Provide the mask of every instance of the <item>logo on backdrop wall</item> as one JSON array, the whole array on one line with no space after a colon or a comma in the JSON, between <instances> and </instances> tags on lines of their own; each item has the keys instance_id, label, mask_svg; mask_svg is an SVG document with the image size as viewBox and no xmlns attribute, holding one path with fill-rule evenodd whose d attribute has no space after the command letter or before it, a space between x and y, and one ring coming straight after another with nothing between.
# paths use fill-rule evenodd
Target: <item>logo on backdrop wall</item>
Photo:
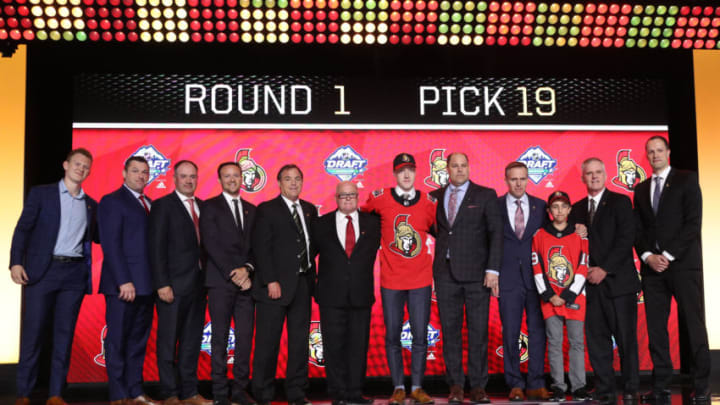
<instances>
[{"instance_id":1,"label":"logo on backdrop wall","mask_svg":"<svg viewBox=\"0 0 720 405\"><path fill-rule=\"evenodd\" d=\"M243 149L239 149L236 153L235 160L241 168L242 176L241 188L245 191L251 193L257 192L263 189L267 181L267 174L263 167L258 164L255 160L250 157L251 148L247 148Z\"/></svg>"},{"instance_id":2,"label":"logo on backdrop wall","mask_svg":"<svg viewBox=\"0 0 720 405\"><path fill-rule=\"evenodd\" d=\"M325 367L325 361L324 354L322 337L321 326L319 321L312 321L310 325L309 340L309 362L314 365L320 367Z\"/></svg>"},{"instance_id":3,"label":"logo on backdrop wall","mask_svg":"<svg viewBox=\"0 0 720 405\"><path fill-rule=\"evenodd\" d=\"M170 168L171 160L164 155L153 145L143 145L135 152L130 156L139 156L145 158L148 163L150 172L147 184L150 184L159 177L164 177L157 183L157 188L163 189L166 188L163 180L165 175Z\"/></svg>"},{"instance_id":4,"label":"logo on backdrop wall","mask_svg":"<svg viewBox=\"0 0 720 405\"><path fill-rule=\"evenodd\" d=\"M338 148L324 161L324 167L327 173L336 177L342 181L349 181L367 170L367 159L365 159L350 146L346 145Z\"/></svg>"},{"instance_id":5,"label":"logo on backdrop wall","mask_svg":"<svg viewBox=\"0 0 720 405\"><path fill-rule=\"evenodd\" d=\"M528 346L529 342L527 334L521 332L518 340L518 344L520 356L520 363L526 362L529 358ZM504 357L504 350L503 346L499 346L496 350L496 354L500 357Z\"/></svg>"},{"instance_id":6,"label":"logo on backdrop wall","mask_svg":"<svg viewBox=\"0 0 720 405\"><path fill-rule=\"evenodd\" d=\"M626 191L634 191L635 186L646 179L647 177L645 170L636 163L630 156L631 149L622 149L617 152L616 158L617 170L617 175L612 180L612 184Z\"/></svg>"},{"instance_id":7,"label":"logo on backdrop wall","mask_svg":"<svg viewBox=\"0 0 720 405\"><path fill-rule=\"evenodd\" d=\"M211 322L209 322L204 326L203 331L201 345L200 350L210 356L211 355L212 329ZM227 348L226 348L228 357L227 364L234 364L234 359L235 339L234 328L229 328Z\"/></svg>"},{"instance_id":8,"label":"logo on backdrop wall","mask_svg":"<svg viewBox=\"0 0 720 405\"><path fill-rule=\"evenodd\" d=\"M534 184L538 184L547 176L551 174L556 170L557 160L554 159L539 146L535 146L528 149L516 160L525 164L528 168L528 176Z\"/></svg>"},{"instance_id":9,"label":"logo on backdrop wall","mask_svg":"<svg viewBox=\"0 0 720 405\"><path fill-rule=\"evenodd\" d=\"M444 154L447 149L433 149L429 156L429 162L431 175L425 178L424 182L427 186L438 189L446 186L449 182L449 174L447 167L448 162Z\"/></svg>"},{"instance_id":10,"label":"logo on backdrop wall","mask_svg":"<svg viewBox=\"0 0 720 405\"><path fill-rule=\"evenodd\" d=\"M410 324L408 319L403 325L401 332L401 346L408 351L412 351L412 339L413 337ZM427 340L428 348L433 347L440 341L440 334L439 330L429 323L427 327ZM433 354L429 353L428 358Z\"/></svg>"}]
</instances>

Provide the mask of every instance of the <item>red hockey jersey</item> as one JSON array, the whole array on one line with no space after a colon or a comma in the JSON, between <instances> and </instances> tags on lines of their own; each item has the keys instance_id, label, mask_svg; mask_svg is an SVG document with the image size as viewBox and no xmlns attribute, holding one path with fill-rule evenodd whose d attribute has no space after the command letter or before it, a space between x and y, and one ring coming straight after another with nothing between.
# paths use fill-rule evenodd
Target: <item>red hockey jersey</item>
<instances>
[{"instance_id":1,"label":"red hockey jersey","mask_svg":"<svg viewBox=\"0 0 720 405\"><path fill-rule=\"evenodd\" d=\"M373 212L379 215L381 219L381 248L380 252L381 274L381 286L390 289L402 290L419 288L428 286L432 284L432 251L426 244L429 237L428 233L435 221L436 213L436 199L428 194L417 190L414 200L408 200L404 206L403 199L395 194L394 187L373 191L365 204L361 209L365 212Z\"/></svg>"},{"instance_id":2,"label":"red hockey jersey","mask_svg":"<svg viewBox=\"0 0 720 405\"><path fill-rule=\"evenodd\" d=\"M574 231L574 226L570 224L563 231L559 231L550 223L536 232L533 238L532 249L532 260L535 284L538 291L543 301L541 308L545 319L555 315L562 316L569 319L585 321L586 301L584 289L587 273L588 253L588 240L577 235ZM556 307L548 301L554 295L558 295L566 301L565 306Z\"/></svg>"}]
</instances>

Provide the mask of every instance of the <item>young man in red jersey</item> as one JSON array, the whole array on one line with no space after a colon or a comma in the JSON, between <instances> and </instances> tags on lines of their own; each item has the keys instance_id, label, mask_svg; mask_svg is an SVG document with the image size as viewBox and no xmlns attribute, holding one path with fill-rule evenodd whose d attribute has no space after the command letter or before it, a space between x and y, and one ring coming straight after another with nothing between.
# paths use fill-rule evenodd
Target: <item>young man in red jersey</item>
<instances>
[{"instance_id":1,"label":"young man in red jersey","mask_svg":"<svg viewBox=\"0 0 720 405\"><path fill-rule=\"evenodd\" d=\"M435 220L436 210L436 199L414 188L416 163L414 157L402 152L393 160L393 171L397 183L395 187L377 190L372 193L362 211L379 214L381 221L381 293L386 331L386 352L394 389L388 405L401 405L405 398L404 371L401 345L400 341L406 302L412 335L411 391L410 398L420 404L433 404L433 399L421 388L425 370L427 347L427 329L429 321L432 286L432 256L424 246Z\"/></svg>"}]
</instances>

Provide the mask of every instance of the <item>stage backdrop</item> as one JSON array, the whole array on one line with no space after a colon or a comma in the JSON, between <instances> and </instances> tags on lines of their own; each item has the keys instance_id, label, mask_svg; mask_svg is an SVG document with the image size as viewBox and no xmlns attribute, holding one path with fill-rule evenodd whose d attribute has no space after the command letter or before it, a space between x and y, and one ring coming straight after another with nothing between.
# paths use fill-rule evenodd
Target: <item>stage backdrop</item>
<instances>
[{"instance_id":1,"label":"stage backdrop","mask_svg":"<svg viewBox=\"0 0 720 405\"><path fill-rule=\"evenodd\" d=\"M668 136L665 128L634 126L543 126L536 129L495 126L484 129L480 126L464 130L437 125L417 130L403 130L393 126L346 126L310 125L294 128L264 124L250 125L111 124L84 122L74 125L73 147L88 147L95 156L91 174L84 186L86 192L97 199L121 186L123 162L130 156L141 155L150 160L151 174L146 192L149 197L157 198L174 190L172 164L182 159L190 159L199 165L198 196L205 199L221 193L216 174L217 164L226 161L238 161L243 167L243 197L254 204L273 198L279 193L275 178L278 169L285 163L296 163L303 169L305 177L302 197L318 206L321 215L335 209L333 193L338 180L351 180L359 186L361 204L373 190L394 185L391 162L396 153L406 152L414 155L418 164L416 187L426 193L447 183L446 158L451 151L462 151L469 155L471 179L476 183L495 188L500 196L506 192L503 168L510 161L523 161L530 167L528 193L544 199L554 190L566 190L574 202L586 195L579 167L586 157L595 156L606 162L608 189L632 196L633 187L652 173L644 153L644 141L652 135ZM101 295L86 296L76 329L69 382L106 382L103 341L105 330L105 304ZM375 266L377 302L373 308L367 376L388 376L384 345L384 329L379 290L379 264ZM427 375L443 375L442 332L434 298L428 336ZM496 299L491 300L489 342L489 373L503 373L501 328ZM318 310L314 304L309 334L310 377L324 377L324 360ZM643 299L641 294L638 299L639 318L638 329L641 370L650 370L652 365L648 352ZM199 367L199 378L209 380L211 321L206 317ZM144 378L156 381L155 331L154 326L147 348ZM103 253L98 245L93 248L93 286L97 292ZM671 341L674 365L678 367L677 331L673 306ZM524 371L529 357L525 327L518 339ZM401 336L405 358L409 360L411 335L406 323ZM284 336L277 375L283 378L285 366L285 340ZM434 241L428 237L422 254L433 255ZM235 344L230 340L227 345L231 354ZM615 366L619 367L616 353Z\"/></svg>"}]
</instances>

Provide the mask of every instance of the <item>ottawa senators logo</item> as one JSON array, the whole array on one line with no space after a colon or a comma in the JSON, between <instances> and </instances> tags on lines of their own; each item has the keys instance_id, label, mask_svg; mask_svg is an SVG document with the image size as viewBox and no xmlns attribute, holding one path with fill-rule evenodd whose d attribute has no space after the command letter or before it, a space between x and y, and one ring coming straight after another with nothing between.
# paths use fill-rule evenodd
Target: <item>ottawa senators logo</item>
<instances>
[{"instance_id":1,"label":"ottawa senators logo","mask_svg":"<svg viewBox=\"0 0 720 405\"><path fill-rule=\"evenodd\" d=\"M319 321L312 321L310 325L309 340L309 362L314 365L318 367L325 367L325 363L321 327Z\"/></svg>"},{"instance_id":2,"label":"ottawa senators logo","mask_svg":"<svg viewBox=\"0 0 720 405\"><path fill-rule=\"evenodd\" d=\"M431 175L424 179L424 183L428 186L437 189L446 186L449 182L449 173L447 169L447 159L444 157L445 149L435 149L430 153L429 160Z\"/></svg>"},{"instance_id":3,"label":"ottawa senators logo","mask_svg":"<svg viewBox=\"0 0 720 405\"><path fill-rule=\"evenodd\" d=\"M518 344L520 357L520 362L523 363L529 360L529 353L528 349L529 343L528 337L525 333L521 332L518 340ZM504 350L503 346L499 346L496 350L496 354L500 357L504 357Z\"/></svg>"},{"instance_id":4,"label":"ottawa senators logo","mask_svg":"<svg viewBox=\"0 0 720 405\"><path fill-rule=\"evenodd\" d=\"M645 170L636 163L630 156L631 149L622 149L617 152L616 162L617 164L617 175L612 179L612 183L616 186L628 191L633 191L635 186L646 179L647 177Z\"/></svg>"},{"instance_id":5,"label":"ottawa senators logo","mask_svg":"<svg viewBox=\"0 0 720 405\"><path fill-rule=\"evenodd\" d=\"M236 153L235 160L241 168L242 176L242 181L241 186L243 190L250 193L254 193L260 191L265 185L267 181L267 176L265 170L250 157L251 148L239 149Z\"/></svg>"},{"instance_id":6,"label":"ottawa senators logo","mask_svg":"<svg viewBox=\"0 0 720 405\"><path fill-rule=\"evenodd\" d=\"M573 266L561 252L562 248L561 246L553 246L548 253L548 260L547 277L551 283L561 288L565 288L570 284L574 274Z\"/></svg>"},{"instance_id":7,"label":"ottawa senators logo","mask_svg":"<svg viewBox=\"0 0 720 405\"><path fill-rule=\"evenodd\" d=\"M410 214L398 214L394 221L394 232L395 234L394 241L390 243L389 248L392 252L396 253L406 258L412 258L417 256L422 250L422 244L420 235L408 222Z\"/></svg>"}]
</instances>

